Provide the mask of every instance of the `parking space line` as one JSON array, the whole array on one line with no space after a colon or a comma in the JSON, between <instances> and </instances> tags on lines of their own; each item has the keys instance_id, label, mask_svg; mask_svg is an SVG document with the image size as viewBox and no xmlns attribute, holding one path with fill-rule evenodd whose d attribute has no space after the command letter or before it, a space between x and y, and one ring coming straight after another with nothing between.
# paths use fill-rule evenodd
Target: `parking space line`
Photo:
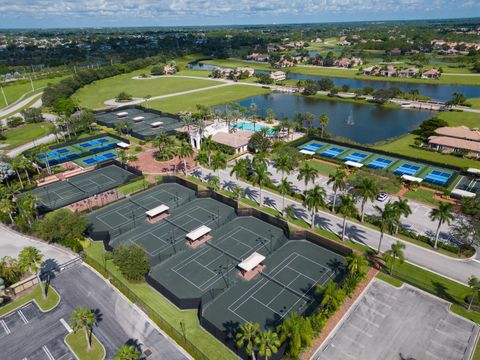
<instances>
[{"instance_id":1,"label":"parking space line","mask_svg":"<svg viewBox=\"0 0 480 360\"><path fill-rule=\"evenodd\" d=\"M73 331L69 324L62 318L60 320L61 323L66 329L69 333L72 333Z\"/></svg>"},{"instance_id":2,"label":"parking space line","mask_svg":"<svg viewBox=\"0 0 480 360\"><path fill-rule=\"evenodd\" d=\"M18 310L18 313L21 318L25 324L28 324L29 322L27 318L25 316L21 310Z\"/></svg>"},{"instance_id":3,"label":"parking space line","mask_svg":"<svg viewBox=\"0 0 480 360\"><path fill-rule=\"evenodd\" d=\"M386 316L386 314L384 314L372 308L372 307L365 303L364 305L368 307L367 308L365 311L370 311L377 314L377 315L382 317L383 318L387 317Z\"/></svg>"},{"instance_id":4,"label":"parking space line","mask_svg":"<svg viewBox=\"0 0 480 360\"><path fill-rule=\"evenodd\" d=\"M374 336L370 334L365 331L365 329L363 329L351 323L347 323L349 324L346 326L350 326L357 330L357 331L370 338L371 338Z\"/></svg>"},{"instance_id":5,"label":"parking space line","mask_svg":"<svg viewBox=\"0 0 480 360\"><path fill-rule=\"evenodd\" d=\"M4 319L0 320L0 322L2 325L4 329L8 336L9 333L10 335L11 333L11 332L4 320L2 320Z\"/></svg>"},{"instance_id":6,"label":"parking space line","mask_svg":"<svg viewBox=\"0 0 480 360\"><path fill-rule=\"evenodd\" d=\"M328 347L332 347L333 348L340 353L349 358L355 360L355 357L343 351L340 347L336 347L333 343L329 343L331 344L325 348L322 352L326 352L324 351L328 349Z\"/></svg>"},{"instance_id":7,"label":"parking space line","mask_svg":"<svg viewBox=\"0 0 480 360\"><path fill-rule=\"evenodd\" d=\"M378 328L380 327L380 325L375 323L369 319L357 313L356 316L358 316L358 317L366 322L367 322L374 326Z\"/></svg>"},{"instance_id":8,"label":"parking space line","mask_svg":"<svg viewBox=\"0 0 480 360\"><path fill-rule=\"evenodd\" d=\"M55 360L55 359L51 353L50 352L46 345L43 345L42 349L43 349L49 359L50 360Z\"/></svg>"},{"instance_id":9,"label":"parking space line","mask_svg":"<svg viewBox=\"0 0 480 360\"><path fill-rule=\"evenodd\" d=\"M359 347L363 349L364 348L366 347L362 344L358 342L354 339L353 339L350 337L344 334L342 334L342 337L347 339L348 340L349 340L354 344Z\"/></svg>"},{"instance_id":10,"label":"parking space line","mask_svg":"<svg viewBox=\"0 0 480 360\"><path fill-rule=\"evenodd\" d=\"M392 306L389 305L380 300L375 297L370 296L369 298L367 294L366 299L369 300L373 300L375 302L379 303L384 306L390 309L392 309Z\"/></svg>"}]
</instances>

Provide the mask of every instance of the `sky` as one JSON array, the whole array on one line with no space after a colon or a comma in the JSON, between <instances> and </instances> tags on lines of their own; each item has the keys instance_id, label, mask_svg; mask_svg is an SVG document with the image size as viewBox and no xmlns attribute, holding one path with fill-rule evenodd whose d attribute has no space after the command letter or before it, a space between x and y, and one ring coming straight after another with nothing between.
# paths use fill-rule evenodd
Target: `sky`
<instances>
[{"instance_id":1,"label":"sky","mask_svg":"<svg viewBox=\"0 0 480 360\"><path fill-rule=\"evenodd\" d=\"M262 0L12 0L0 0L0 28L44 28L67 27L114 27L137 26L173 26L294 23L396 20L457 18L480 16L480 0L474 0Z\"/></svg>"}]
</instances>

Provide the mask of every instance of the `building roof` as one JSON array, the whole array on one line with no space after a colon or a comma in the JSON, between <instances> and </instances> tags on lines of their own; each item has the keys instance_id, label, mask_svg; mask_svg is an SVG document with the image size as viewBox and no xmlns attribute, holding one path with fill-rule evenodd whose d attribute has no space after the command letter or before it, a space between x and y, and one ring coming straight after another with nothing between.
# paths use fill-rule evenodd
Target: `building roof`
<instances>
[{"instance_id":1,"label":"building roof","mask_svg":"<svg viewBox=\"0 0 480 360\"><path fill-rule=\"evenodd\" d=\"M424 75L437 75L439 74L439 70L433 68L428 70L427 70L422 73Z\"/></svg>"},{"instance_id":2,"label":"building roof","mask_svg":"<svg viewBox=\"0 0 480 360\"><path fill-rule=\"evenodd\" d=\"M197 240L203 236L206 235L211 232L211 229L208 227L204 225L201 225L201 226L197 228L190 232L191 233L186 234L186 238L192 241L196 241Z\"/></svg>"},{"instance_id":3,"label":"building roof","mask_svg":"<svg viewBox=\"0 0 480 360\"><path fill-rule=\"evenodd\" d=\"M468 140L460 139L452 137L444 136L431 136L429 139L429 144L432 144L444 146L452 148L469 150L476 152L480 152L480 142Z\"/></svg>"},{"instance_id":4,"label":"building roof","mask_svg":"<svg viewBox=\"0 0 480 360\"><path fill-rule=\"evenodd\" d=\"M240 263L238 265L239 268L247 272L252 270L257 266L264 260L265 260L265 256L262 255L256 252L252 254Z\"/></svg>"},{"instance_id":5,"label":"building roof","mask_svg":"<svg viewBox=\"0 0 480 360\"><path fill-rule=\"evenodd\" d=\"M253 133L248 131L241 130L237 130L236 132L231 133L223 132L219 132L212 136L212 140L218 143L235 148L238 148L247 145Z\"/></svg>"},{"instance_id":6,"label":"building roof","mask_svg":"<svg viewBox=\"0 0 480 360\"><path fill-rule=\"evenodd\" d=\"M446 136L458 138L475 141L480 141L480 131L476 130L470 130L468 127L464 126L459 126L455 127L441 127L436 129L435 132L436 134Z\"/></svg>"}]
</instances>

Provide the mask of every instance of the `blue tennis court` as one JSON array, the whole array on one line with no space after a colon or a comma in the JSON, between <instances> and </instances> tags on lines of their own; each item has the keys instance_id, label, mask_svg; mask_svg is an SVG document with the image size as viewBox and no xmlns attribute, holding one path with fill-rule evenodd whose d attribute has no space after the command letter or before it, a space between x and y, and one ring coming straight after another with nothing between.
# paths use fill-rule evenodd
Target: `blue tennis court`
<instances>
[{"instance_id":1,"label":"blue tennis court","mask_svg":"<svg viewBox=\"0 0 480 360\"><path fill-rule=\"evenodd\" d=\"M424 181L439 185L443 185L448 181L452 174L450 173L437 170L432 170L424 179Z\"/></svg>"},{"instance_id":2,"label":"blue tennis court","mask_svg":"<svg viewBox=\"0 0 480 360\"><path fill-rule=\"evenodd\" d=\"M302 147L301 150L304 150L311 151L315 152L325 146L323 144L315 143L311 143L307 145Z\"/></svg>"},{"instance_id":3,"label":"blue tennis court","mask_svg":"<svg viewBox=\"0 0 480 360\"><path fill-rule=\"evenodd\" d=\"M54 150L53 151L43 154L39 155L38 158L41 159L45 158L49 158L60 155L65 153L70 152L70 150L65 148L60 148L62 149Z\"/></svg>"},{"instance_id":4,"label":"blue tennis court","mask_svg":"<svg viewBox=\"0 0 480 360\"><path fill-rule=\"evenodd\" d=\"M411 176L418 172L418 171L420 168L420 166L408 164L409 163L404 163L398 168L394 171L394 174L399 175L407 175Z\"/></svg>"},{"instance_id":5,"label":"blue tennis court","mask_svg":"<svg viewBox=\"0 0 480 360\"><path fill-rule=\"evenodd\" d=\"M333 147L321 153L321 155L330 158L332 158L337 156L345 151L345 149Z\"/></svg>"},{"instance_id":6,"label":"blue tennis court","mask_svg":"<svg viewBox=\"0 0 480 360\"><path fill-rule=\"evenodd\" d=\"M393 160L383 158L379 157L367 164L365 165L368 167L374 169L384 169L390 165L392 162L393 164Z\"/></svg>"},{"instance_id":7,"label":"blue tennis court","mask_svg":"<svg viewBox=\"0 0 480 360\"><path fill-rule=\"evenodd\" d=\"M97 163L99 163L116 157L118 155L115 153L110 152L108 153L107 153L89 158L83 160L84 163L90 165Z\"/></svg>"},{"instance_id":8,"label":"blue tennis court","mask_svg":"<svg viewBox=\"0 0 480 360\"><path fill-rule=\"evenodd\" d=\"M100 145L104 143L109 142L109 140L104 138L99 138L101 139L98 139L90 141L83 143L82 143L79 145L83 148L90 147L96 145Z\"/></svg>"},{"instance_id":9,"label":"blue tennis court","mask_svg":"<svg viewBox=\"0 0 480 360\"><path fill-rule=\"evenodd\" d=\"M368 154L358 152L354 152L344 157L344 159L342 160L347 161L360 162L369 156L368 155Z\"/></svg>"}]
</instances>

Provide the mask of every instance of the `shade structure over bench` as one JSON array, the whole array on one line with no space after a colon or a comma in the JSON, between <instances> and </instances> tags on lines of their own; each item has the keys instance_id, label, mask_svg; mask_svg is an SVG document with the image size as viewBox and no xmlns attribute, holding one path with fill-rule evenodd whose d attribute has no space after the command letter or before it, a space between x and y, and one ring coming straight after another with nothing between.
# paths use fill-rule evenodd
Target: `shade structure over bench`
<instances>
[{"instance_id":1,"label":"shade structure over bench","mask_svg":"<svg viewBox=\"0 0 480 360\"><path fill-rule=\"evenodd\" d=\"M191 241L195 241L208 234L211 230L210 228L204 225L203 225L192 231L186 235L186 238Z\"/></svg>"},{"instance_id":2,"label":"shade structure over bench","mask_svg":"<svg viewBox=\"0 0 480 360\"><path fill-rule=\"evenodd\" d=\"M265 256L262 255L256 252L254 252L248 257L240 263L239 262L238 267L243 271L248 272L252 270L259 265L260 265L263 260L265 260Z\"/></svg>"},{"instance_id":3,"label":"shade structure over bench","mask_svg":"<svg viewBox=\"0 0 480 360\"><path fill-rule=\"evenodd\" d=\"M145 212L145 214L149 217L154 217L165 212L169 211L169 207L166 205L163 204L156 207Z\"/></svg>"}]
</instances>

